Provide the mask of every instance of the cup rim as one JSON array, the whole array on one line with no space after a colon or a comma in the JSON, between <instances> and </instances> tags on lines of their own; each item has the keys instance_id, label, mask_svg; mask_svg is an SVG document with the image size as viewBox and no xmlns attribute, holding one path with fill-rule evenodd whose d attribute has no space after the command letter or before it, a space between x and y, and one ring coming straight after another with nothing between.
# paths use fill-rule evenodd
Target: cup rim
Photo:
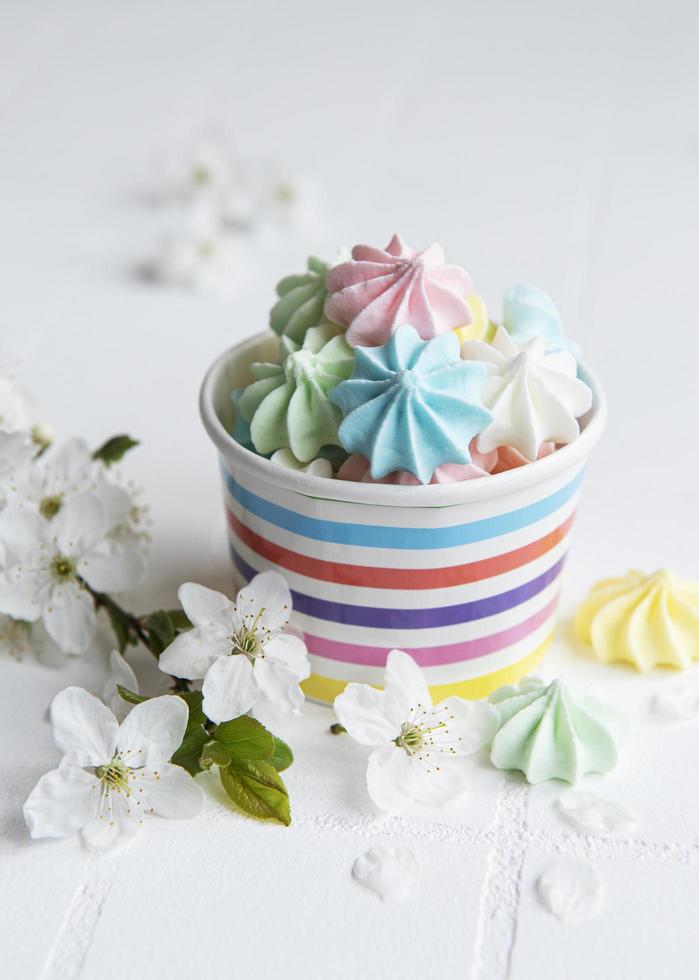
<instances>
[{"instance_id":1,"label":"cup rim","mask_svg":"<svg viewBox=\"0 0 699 980\"><path fill-rule=\"evenodd\" d=\"M199 408L204 427L217 449L229 463L239 466L261 480L307 496L346 502L397 507L437 507L484 501L524 490L570 469L587 457L603 431L607 414L606 398L597 377L581 362L578 367L593 393L593 404L585 427L576 441L560 448L548 456L512 470L482 478L454 483L412 486L353 482L308 474L283 467L245 448L235 440L220 421L214 405L214 394L221 374L230 363L266 338L269 332L263 331L246 338L222 352L210 366L200 387Z\"/></svg>"}]
</instances>

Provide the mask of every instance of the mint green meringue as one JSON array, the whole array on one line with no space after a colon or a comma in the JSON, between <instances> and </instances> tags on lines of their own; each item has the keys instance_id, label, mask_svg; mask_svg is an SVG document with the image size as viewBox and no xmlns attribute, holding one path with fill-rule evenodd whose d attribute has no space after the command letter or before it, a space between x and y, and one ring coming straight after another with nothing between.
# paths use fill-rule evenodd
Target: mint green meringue
<instances>
[{"instance_id":1,"label":"mint green meringue","mask_svg":"<svg viewBox=\"0 0 699 980\"><path fill-rule=\"evenodd\" d=\"M516 686L505 686L494 692L489 699L500 716L499 727L491 745L491 760L497 768L521 770L532 785L551 779L561 779L573 784L588 773L607 773L617 765L618 749L627 733L627 721L618 711L591 697L575 698L559 678L548 684L534 677L527 677Z\"/></svg>"},{"instance_id":2,"label":"mint green meringue","mask_svg":"<svg viewBox=\"0 0 699 980\"><path fill-rule=\"evenodd\" d=\"M306 463L316 458L324 445L339 446L338 430L342 417L340 409L329 400L328 394L338 383L351 375L354 365L354 353L345 340L341 328L328 322L308 329L302 347L286 336L281 337L281 364L255 363L251 367L254 380L243 392L238 401L242 415L249 422L252 442L258 453L266 454L288 447L299 461Z\"/></svg>"},{"instance_id":3,"label":"mint green meringue","mask_svg":"<svg viewBox=\"0 0 699 980\"><path fill-rule=\"evenodd\" d=\"M327 294L326 277L330 265L313 256L307 260L308 272L286 277L277 284L276 290L279 298L270 312L270 326L279 336L286 336L298 344L302 343L308 329L325 321L323 310Z\"/></svg>"}]
</instances>

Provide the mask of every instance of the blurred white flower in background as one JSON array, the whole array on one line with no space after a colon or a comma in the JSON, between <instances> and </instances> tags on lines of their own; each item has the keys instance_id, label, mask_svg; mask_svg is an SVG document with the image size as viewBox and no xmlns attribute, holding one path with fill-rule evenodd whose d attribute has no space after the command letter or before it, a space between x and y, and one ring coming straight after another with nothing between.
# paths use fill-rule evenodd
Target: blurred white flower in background
<instances>
[{"instance_id":1,"label":"blurred white flower in background","mask_svg":"<svg viewBox=\"0 0 699 980\"><path fill-rule=\"evenodd\" d=\"M231 299L251 280L253 269L251 256L239 237L226 230L219 216L208 206L190 207L178 215L176 225L163 234L158 255L152 269L157 280L211 294L224 301Z\"/></svg>"},{"instance_id":2,"label":"blurred white flower in background","mask_svg":"<svg viewBox=\"0 0 699 980\"><path fill-rule=\"evenodd\" d=\"M166 212L168 222L157 253L148 270L154 279L211 294L227 302L253 281L260 247L273 246L291 234L317 236L321 228L319 187L307 178L298 179L278 165L252 160L238 152L229 138L219 133L202 137L178 156L170 159L162 169L160 186L154 189L153 198Z\"/></svg>"}]
</instances>

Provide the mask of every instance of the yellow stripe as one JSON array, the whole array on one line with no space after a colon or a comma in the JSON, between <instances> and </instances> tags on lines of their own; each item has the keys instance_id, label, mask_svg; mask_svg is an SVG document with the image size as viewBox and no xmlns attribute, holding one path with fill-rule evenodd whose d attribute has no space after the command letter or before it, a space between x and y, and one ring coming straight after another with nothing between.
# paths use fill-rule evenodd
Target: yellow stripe
<instances>
[{"instance_id":1,"label":"yellow stripe","mask_svg":"<svg viewBox=\"0 0 699 980\"><path fill-rule=\"evenodd\" d=\"M553 637L552 632L544 642L531 653L516 663L489 674L450 684L434 685L429 688L435 704L447 697L456 695L468 699L482 699L503 685L515 683L525 676L541 662ZM313 674L300 685L309 699L330 705L337 695L341 693L348 682Z\"/></svg>"}]
</instances>

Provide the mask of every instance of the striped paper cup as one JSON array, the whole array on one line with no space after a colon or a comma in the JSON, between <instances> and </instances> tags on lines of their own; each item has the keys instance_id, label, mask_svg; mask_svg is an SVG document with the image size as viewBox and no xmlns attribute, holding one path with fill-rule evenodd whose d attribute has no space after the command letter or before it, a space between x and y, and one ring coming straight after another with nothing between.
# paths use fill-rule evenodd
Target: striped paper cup
<instances>
[{"instance_id":1,"label":"striped paper cup","mask_svg":"<svg viewBox=\"0 0 699 980\"><path fill-rule=\"evenodd\" d=\"M452 694L479 699L503 684L517 681L541 662L553 633L562 574L588 456L603 428L606 410L603 393L588 371L581 372L595 394L579 440L543 459L507 473L449 485L399 486L354 483L317 477L286 469L241 447L230 435L235 418L230 390L250 382L249 363L275 357L278 339L266 333L227 350L212 366L200 391L203 422L219 452L231 555L240 583L267 569L277 569L290 584L294 608L292 624L305 635L313 673L303 686L308 698L330 703L349 680L381 685L386 656L395 647L409 652L424 670L436 701Z\"/></svg>"}]
</instances>

